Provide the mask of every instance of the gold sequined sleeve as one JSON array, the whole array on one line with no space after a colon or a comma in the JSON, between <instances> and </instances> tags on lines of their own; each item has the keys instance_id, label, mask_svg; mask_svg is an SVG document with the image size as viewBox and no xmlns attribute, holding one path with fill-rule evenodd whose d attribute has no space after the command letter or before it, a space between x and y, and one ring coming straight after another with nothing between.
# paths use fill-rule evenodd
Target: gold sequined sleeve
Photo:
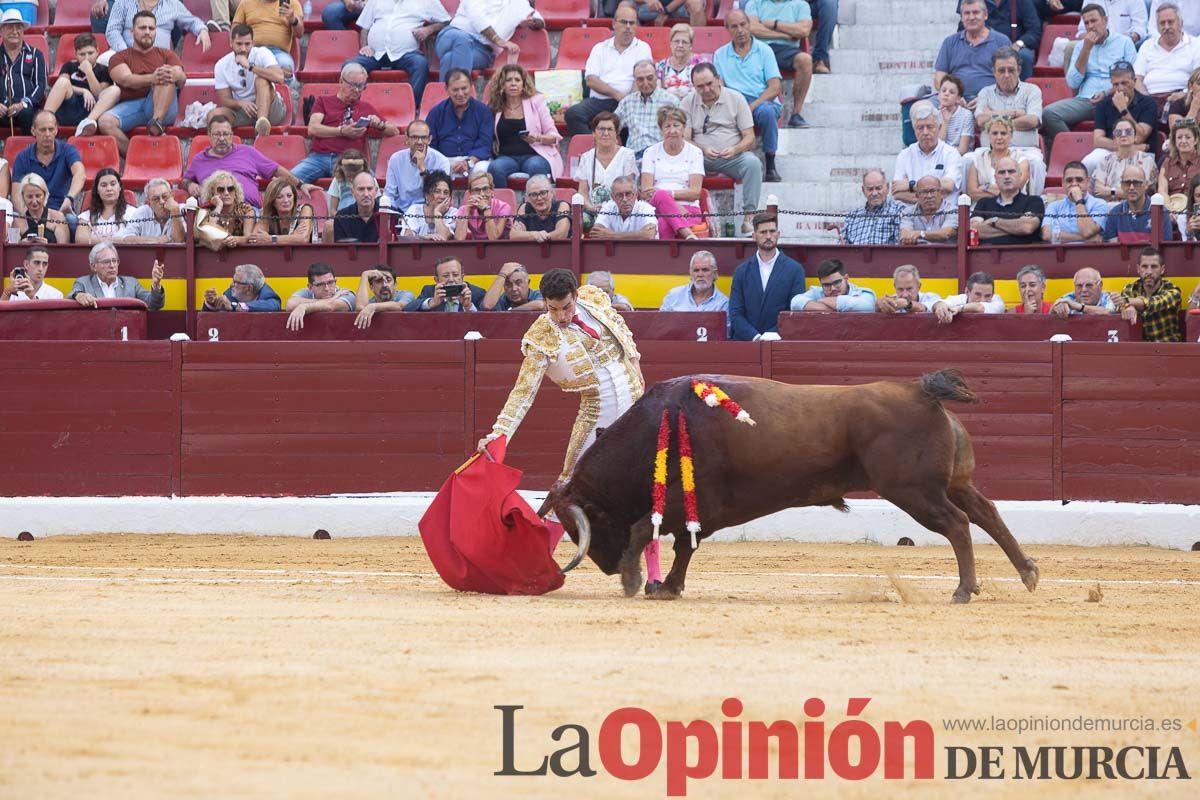
<instances>
[{"instance_id":1,"label":"gold sequined sleeve","mask_svg":"<svg viewBox=\"0 0 1200 800\"><path fill-rule=\"evenodd\" d=\"M544 354L530 349L523 360L518 376L505 404L494 424L492 431L494 436L507 435L510 442L532 404L549 365L549 360Z\"/></svg>"},{"instance_id":2,"label":"gold sequined sleeve","mask_svg":"<svg viewBox=\"0 0 1200 800\"><path fill-rule=\"evenodd\" d=\"M598 422L600 410L600 398L599 393L593 390L580 393L580 407L571 434L565 457L563 468L559 480L566 481L569 477L588 437Z\"/></svg>"}]
</instances>

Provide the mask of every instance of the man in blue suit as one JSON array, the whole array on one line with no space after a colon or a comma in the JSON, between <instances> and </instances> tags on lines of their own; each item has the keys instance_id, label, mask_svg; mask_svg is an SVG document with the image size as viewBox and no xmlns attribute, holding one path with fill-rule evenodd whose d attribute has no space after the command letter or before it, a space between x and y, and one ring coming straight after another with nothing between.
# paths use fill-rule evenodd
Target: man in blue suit
<instances>
[{"instance_id":1,"label":"man in blue suit","mask_svg":"<svg viewBox=\"0 0 1200 800\"><path fill-rule=\"evenodd\" d=\"M729 308L732 339L746 341L757 341L764 333L777 331L778 313L789 309L792 297L805 291L806 285L804 269L801 264L781 253L777 246L779 236L777 216L764 212L756 215L752 222L757 248L756 254L736 268L730 293Z\"/></svg>"}]
</instances>

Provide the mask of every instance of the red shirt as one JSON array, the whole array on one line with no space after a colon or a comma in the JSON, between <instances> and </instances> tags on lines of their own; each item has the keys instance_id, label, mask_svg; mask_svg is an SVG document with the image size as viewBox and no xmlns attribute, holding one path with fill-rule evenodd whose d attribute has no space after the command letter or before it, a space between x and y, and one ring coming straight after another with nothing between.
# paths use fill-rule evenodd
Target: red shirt
<instances>
[{"instance_id":1,"label":"red shirt","mask_svg":"<svg viewBox=\"0 0 1200 800\"><path fill-rule=\"evenodd\" d=\"M1048 314L1053 304L1047 301L1042 301L1039 313L1044 314ZM1017 313L1026 313L1024 304L1022 302L1015 307L1014 312Z\"/></svg>"},{"instance_id":2,"label":"red shirt","mask_svg":"<svg viewBox=\"0 0 1200 800\"><path fill-rule=\"evenodd\" d=\"M335 95L317 97L313 105L311 114L323 113L322 124L333 127L339 127L345 124L351 124L361 117L368 117L378 114L373 106L361 99L349 106ZM353 148L367 154L367 134L368 128L364 127L362 135L358 137L311 138L310 153L327 153L339 155L346 150Z\"/></svg>"},{"instance_id":3,"label":"red shirt","mask_svg":"<svg viewBox=\"0 0 1200 800\"><path fill-rule=\"evenodd\" d=\"M130 47L113 55L109 63L110 74L119 64L126 64L134 75L148 75L154 72L160 66L182 67L182 63L178 56L172 51L164 48L153 48L149 51L144 53ZM150 92L150 87L141 90L129 89L121 87L120 102L145 98Z\"/></svg>"}]
</instances>

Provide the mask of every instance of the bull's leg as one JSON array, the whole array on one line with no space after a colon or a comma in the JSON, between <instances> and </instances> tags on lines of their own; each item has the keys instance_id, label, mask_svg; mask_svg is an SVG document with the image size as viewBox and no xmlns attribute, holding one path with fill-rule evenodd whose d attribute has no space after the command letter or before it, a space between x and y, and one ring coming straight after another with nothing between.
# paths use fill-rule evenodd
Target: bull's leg
<instances>
[{"instance_id":1,"label":"bull's leg","mask_svg":"<svg viewBox=\"0 0 1200 800\"><path fill-rule=\"evenodd\" d=\"M631 526L629 544L621 557L619 567L622 580L622 586L625 596L630 597L636 595L643 584L643 575L641 569L642 553L652 539L653 529L649 513Z\"/></svg>"},{"instance_id":2,"label":"bull's leg","mask_svg":"<svg viewBox=\"0 0 1200 800\"><path fill-rule=\"evenodd\" d=\"M948 492L949 499L966 513L970 521L985 530L1007 555L1029 591L1035 591L1039 580L1039 571L1034 559L1027 557L1000 516L993 502L980 492L972 484L968 483L964 485L952 486Z\"/></svg>"},{"instance_id":3,"label":"bull's leg","mask_svg":"<svg viewBox=\"0 0 1200 800\"><path fill-rule=\"evenodd\" d=\"M953 603L968 603L972 593L978 594L980 590L976 577L974 555L969 533L969 520L967 515L950 501L941 490L909 489L890 490L878 489L881 496L895 504L923 526L946 537L952 545L956 558L961 581L952 596Z\"/></svg>"},{"instance_id":4,"label":"bull's leg","mask_svg":"<svg viewBox=\"0 0 1200 800\"><path fill-rule=\"evenodd\" d=\"M684 534L675 536L674 549L675 554L671 569L661 586L648 597L659 600L674 600L680 597L684 589L687 569L694 550L691 548L690 535Z\"/></svg>"}]
</instances>

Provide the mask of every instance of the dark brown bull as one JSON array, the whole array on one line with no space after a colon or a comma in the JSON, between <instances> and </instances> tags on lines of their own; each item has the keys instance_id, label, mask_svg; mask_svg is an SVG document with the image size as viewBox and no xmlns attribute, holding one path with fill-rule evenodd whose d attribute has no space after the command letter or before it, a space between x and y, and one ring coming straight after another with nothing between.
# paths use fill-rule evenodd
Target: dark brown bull
<instances>
[{"instance_id":1,"label":"dark brown bull","mask_svg":"<svg viewBox=\"0 0 1200 800\"><path fill-rule=\"evenodd\" d=\"M623 415L582 455L569 482L552 489L542 509L553 508L581 549L571 567L587 553L606 575L620 571L626 596L635 594L641 585L641 553L651 538L652 466L662 410L686 411L695 457L696 499L704 538L723 528L740 525L785 508L828 505L847 512L843 497L850 492L873 491L896 505L923 526L945 536L953 546L961 579L952 600L964 604L978 591L969 522L983 528L1002 548L1031 592L1037 587L1039 571L1011 534L992 503L970 482L975 464L970 437L954 414L942 407L942 401L979 402L956 369L925 374L918 382L882 382L851 387L790 385L758 378L727 376L690 376L659 383ZM684 527L682 492L677 470L671 469L663 531L675 533L675 563L654 598L674 599L683 591L692 549ZM693 378L718 385L751 414L758 426L741 424L723 409L707 407L691 390ZM669 463L678 463L674 441Z\"/></svg>"}]
</instances>

